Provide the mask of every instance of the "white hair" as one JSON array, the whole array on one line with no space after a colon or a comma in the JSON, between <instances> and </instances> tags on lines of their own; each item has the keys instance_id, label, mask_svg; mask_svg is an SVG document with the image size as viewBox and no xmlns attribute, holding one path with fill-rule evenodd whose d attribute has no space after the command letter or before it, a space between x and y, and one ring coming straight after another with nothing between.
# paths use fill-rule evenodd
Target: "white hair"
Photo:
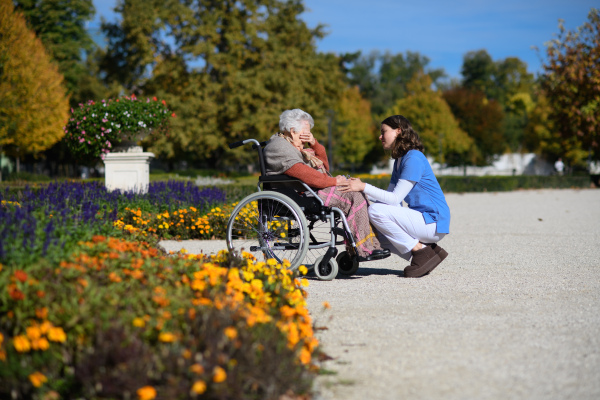
<instances>
[{"instance_id":1,"label":"white hair","mask_svg":"<svg viewBox=\"0 0 600 400\"><path fill-rule=\"evenodd\" d=\"M311 129L312 129L314 125L314 121L311 115L301 109L285 110L280 116L279 128L282 133L289 133L293 127L297 131L302 130L302 122L305 121L309 122Z\"/></svg>"}]
</instances>

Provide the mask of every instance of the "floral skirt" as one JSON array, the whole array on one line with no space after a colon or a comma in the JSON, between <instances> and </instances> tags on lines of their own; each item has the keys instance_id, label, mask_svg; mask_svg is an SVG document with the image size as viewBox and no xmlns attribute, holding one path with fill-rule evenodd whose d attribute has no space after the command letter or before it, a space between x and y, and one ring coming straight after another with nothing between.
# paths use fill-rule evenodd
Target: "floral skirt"
<instances>
[{"instance_id":1,"label":"floral skirt","mask_svg":"<svg viewBox=\"0 0 600 400\"><path fill-rule=\"evenodd\" d=\"M369 221L368 212L368 208L369 204L364 193L360 192L348 192L342 193L333 186L318 191L318 196L324 201L324 205L330 207L336 207L342 210L346 216L347 221L355 240L359 256L364 257L370 255L374 249L382 249Z\"/></svg>"}]
</instances>

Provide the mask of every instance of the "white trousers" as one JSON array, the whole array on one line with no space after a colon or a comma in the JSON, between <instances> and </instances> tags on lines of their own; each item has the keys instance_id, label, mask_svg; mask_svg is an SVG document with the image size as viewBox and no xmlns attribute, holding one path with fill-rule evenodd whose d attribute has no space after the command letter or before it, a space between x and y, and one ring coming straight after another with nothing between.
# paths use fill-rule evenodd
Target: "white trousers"
<instances>
[{"instance_id":1,"label":"white trousers","mask_svg":"<svg viewBox=\"0 0 600 400\"><path fill-rule=\"evenodd\" d=\"M368 207L370 223L376 228L381 246L388 249L393 253L407 260L411 258L411 250L416 246L418 242L425 243L435 243L442 239L446 234L436 232L436 223L426 224L422 214L415 210L397 205L390 205L382 203L373 203Z\"/></svg>"}]
</instances>

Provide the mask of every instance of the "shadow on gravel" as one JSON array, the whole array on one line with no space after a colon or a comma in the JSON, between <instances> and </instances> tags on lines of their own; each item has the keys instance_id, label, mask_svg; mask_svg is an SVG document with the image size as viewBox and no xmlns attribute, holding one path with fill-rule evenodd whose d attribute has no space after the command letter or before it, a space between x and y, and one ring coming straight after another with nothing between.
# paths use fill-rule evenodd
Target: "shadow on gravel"
<instances>
[{"instance_id":1,"label":"shadow on gravel","mask_svg":"<svg viewBox=\"0 0 600 400\"><path fill-rule=\"evenodd\" d=\"M335 279L350 280L355 280L360 279L367 276L374 275L384 276L385 275L394 275L404 279L404 272L392 269L380 268L376 268L360 267L355 275L349 276L338 273ZM317 281L319 280L312 271L304 277L310 281L311 280Z\"/></svg>"}]
</instances>

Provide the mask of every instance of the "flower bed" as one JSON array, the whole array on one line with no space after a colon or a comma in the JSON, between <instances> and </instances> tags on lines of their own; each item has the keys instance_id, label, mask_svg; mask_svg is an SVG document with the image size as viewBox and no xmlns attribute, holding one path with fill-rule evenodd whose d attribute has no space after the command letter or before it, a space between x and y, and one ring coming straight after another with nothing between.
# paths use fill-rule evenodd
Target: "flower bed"
<instances>
[{"instance_id":1,"label":"flower bed","mask_svg":"<svg viewBox=\"0 0 600 400\"><path fill-rule=\"evenodd\" d=\"M315 339L302 288L307 282L273 260L258 262L250 254L234 255L223 252L211 257L177 254L165 255L143 240L147 238L154 240L183 232L205 230L201 235L217 235L233 206L215 206L224 200L223 192L215 189L199 189L188 182L154 183L146 195L110 193L99 183L62 182L22 192L17 196L0 196L0 398L172 399L187 398L275 399L309 392L316 368L313 362L318 343ZM114 229L118 214L141 226L149 223L148 229ZM144 218L150 215L156 220L151 223ZM183 229L193 222L196 229ZM204 216L211 218L208 223L199 219ZM156 232L150 230L156 222Z\"/></svg>"},{"instance_id":2,"label":"flower bed","mask_svg":"<svg viewBox=\"0 0 600 400\"><path fill-rule=\"evenodd\" d=\"M91 241L82 243L72 256L52 266L43 261L29 266L27 270L3 267L0 274L0 311L0 397L10 397L12 392L24 397L69 398L151 398L155 396L167 399L188 398L200 394L207 398L277 398L285 393L304 393L309 390L313 355L317 347L300 280L288 269L272 260L257 263L248 253L242 259L223 252L209 258L201 256L162 256L148 245L95 235Z\"/></svg>"},{"instance_id":3,"label":"flower bed","mask_svg":"<svg viewBox=\"0 0 600 400\"><path fill-rule=\"evenodd\" d=\"M68 255L80 240L89 240L95 234L122 236L121 230L114 230L113 224L119 212L125 213L128 206L148 212L157 213L192 206L206 213L211 207L224 201L223 191L213 188L200 189L190 182L169 181L151 183L147 194L108 192L100 182L81 183L75 182L54 182L34 190L26 189L18 196L8 196L9 188L7 188L3 197L0 191L1 204L0 209L0 262L9 265L28 265L43 257L55 260L60 260Z\"/></svg>"}]
</instances>

